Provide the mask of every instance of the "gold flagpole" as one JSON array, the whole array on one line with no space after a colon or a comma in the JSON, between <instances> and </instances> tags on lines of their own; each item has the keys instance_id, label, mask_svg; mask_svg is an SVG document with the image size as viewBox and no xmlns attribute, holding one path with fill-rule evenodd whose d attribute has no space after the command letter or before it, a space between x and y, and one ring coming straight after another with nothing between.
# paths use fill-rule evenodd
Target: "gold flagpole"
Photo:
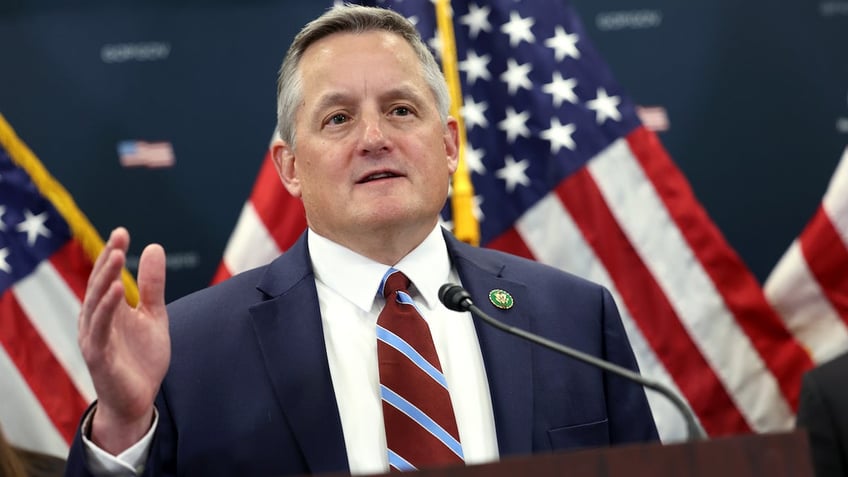
<instances>
[{"instance_id":1,"label":"gold flagpole","mask_svg":"<svg viewBox=\"0 0 848 477\"><path fill-rule=\"evenodd\" d=\"M456 48L449 0L437 0L435 4L438 30L442 47L442 66L447 82L451 98L450 114L458 121L459 149L459 156L458 167L452 178L452 197L451 201L454 230L454 234L458 239L475 246L479 246L480 238L479 225L473 213L474 201L474 189L465 160L466 131L460 111L462 103L462 95L458 69Z\"/></svg>"}]
</instances>

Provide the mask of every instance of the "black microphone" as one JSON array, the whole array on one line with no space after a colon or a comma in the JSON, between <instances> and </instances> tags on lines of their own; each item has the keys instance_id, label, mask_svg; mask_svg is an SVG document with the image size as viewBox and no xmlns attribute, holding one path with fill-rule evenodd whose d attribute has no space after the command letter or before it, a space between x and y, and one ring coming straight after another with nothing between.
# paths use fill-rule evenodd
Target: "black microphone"
<instances>
[{"instance_id":1,"label":"black microphone","mask_svg":"<svg viewBox=\"0 0 848 477\"><path fill-rule=\"evenodd\" d=\"M688 437L689 441L706 439L706 435L697 423L695 416L683 400L669 388L656 381L647 378L628 369L526 331L506 324L488 315L474 304L469 293L461 286L449 283L440 286L438 295L440 300L448 309L459 312L467 311L480 318L489 324L501 330L589 364L630 380L655 391L663 395L670 400L683 416L686 422Z\"/></svg>"}]
</instances>

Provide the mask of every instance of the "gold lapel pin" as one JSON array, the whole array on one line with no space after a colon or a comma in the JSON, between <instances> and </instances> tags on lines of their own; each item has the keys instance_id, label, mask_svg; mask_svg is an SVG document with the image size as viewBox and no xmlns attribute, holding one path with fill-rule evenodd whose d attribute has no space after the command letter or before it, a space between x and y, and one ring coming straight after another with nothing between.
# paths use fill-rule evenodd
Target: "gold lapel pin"
<instances>
[{"instance_id":1,"label":"gold lapel pin","mask_svg":"<svg viewBox=\"0 0 848 477\"><path fill-rule=\"evenodd\" d=\"M510 309L514 305L514 301L512 296L507 292L503 290L499 289L492 289L489 294L489 298L492 304L501 309Z\"/></svg>"}]
</instances>

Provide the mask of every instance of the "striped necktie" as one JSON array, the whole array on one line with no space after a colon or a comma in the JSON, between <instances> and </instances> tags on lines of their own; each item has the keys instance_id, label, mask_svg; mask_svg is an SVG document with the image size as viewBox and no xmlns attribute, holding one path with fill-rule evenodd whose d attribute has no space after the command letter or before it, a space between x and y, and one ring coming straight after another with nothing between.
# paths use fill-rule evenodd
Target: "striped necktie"
<instances>
[{"instance_id":1,"label":"striped necktie","mask_svg":"<svg viewBox=\"0 0 848 477\"><path fill-rule=\"evenodd\" d=\"M394 470L406 471L427 467L463 463L463 455L456 422L447 386L428 326L408 293L410 281L401 271L390 268L380 284L380 293L386 298L386 303L377 320L377 344L382 403L390 467Z\"/></svg>"}]
</instances>

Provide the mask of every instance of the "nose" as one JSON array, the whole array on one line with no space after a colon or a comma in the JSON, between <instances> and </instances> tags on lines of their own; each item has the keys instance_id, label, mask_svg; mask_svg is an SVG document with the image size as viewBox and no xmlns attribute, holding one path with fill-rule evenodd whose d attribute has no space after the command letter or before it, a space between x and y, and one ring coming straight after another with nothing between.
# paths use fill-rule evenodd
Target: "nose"
<instances>
[{"instance_id":1,"label":"nose","mask_svg":"<svg viewBox=\"0 0 848 477\"><path fill-rule=\"evenodd\" d=\"M362 127L361 148L363 153L374 153L388 150L389 146L389 141L385 133L382 115L376 114L363 116Z\"/></svg>"}]
</instances>

